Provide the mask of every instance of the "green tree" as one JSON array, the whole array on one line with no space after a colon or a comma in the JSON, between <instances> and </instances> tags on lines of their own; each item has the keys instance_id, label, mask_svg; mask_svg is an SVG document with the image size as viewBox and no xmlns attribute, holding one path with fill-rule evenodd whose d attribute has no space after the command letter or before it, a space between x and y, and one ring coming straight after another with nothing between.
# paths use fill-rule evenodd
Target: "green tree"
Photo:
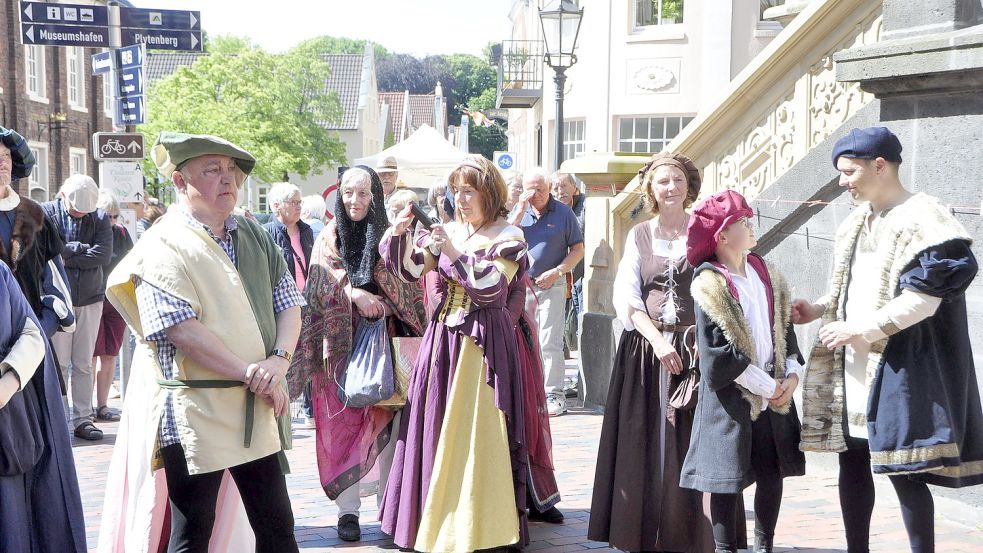
<instances>
[{"instance_id":1,"label":"green tree","mask_svg":"<svg viewBox=\"0 0 983 553\"><path fill-rule=\"evenodd\" d=\"M444 66L446 73L452 77L456 86L453 91L457 100L466 104L473 109L488 109L494 107L494 101L489 106L475 106L475 100L491 91L493 95L497 85L497 72L487 61L476 56L465 54L454 54L444 57Z\"/></svg>"},{"instance_id":2,"label":"green tree","mask_svg":"<svg viewBox=\"0 0 983 553\"><path fill-rule=\"evenodd\" d=\"M315 52L321 54L363 54L366 44L372 44L376 58L379 59L387 56L388 52L383 46L366 40L356 39L352 39L341 37L321 36L301 41L294 50Z\"/></svg>"},{"instance_id":3,"label":"green tree","mask_svg":"<svg viewBox=\"0 0 983 553\"><path fill-rule=\"evenodd\" d=\"M249 40L233 37L217 37L211 40L211 55L200 57L191 68L182 68L153 85L148 94L148 123L138 127L151 145L160 131L169 130L217 135L236 143L252 153L258 159L253 175L267 183L285 179L287 172L302 175L319 174L325 165L345 163L345 149L336 132L325 129L323 122L338 120L341 112L336 95L325 91L323 86L331 70L321 58L296 49L283 54L271 54L251 44ZM157 170L149 162L145 164L145 173L153 180Z\"/></svg>"}]
</instances>

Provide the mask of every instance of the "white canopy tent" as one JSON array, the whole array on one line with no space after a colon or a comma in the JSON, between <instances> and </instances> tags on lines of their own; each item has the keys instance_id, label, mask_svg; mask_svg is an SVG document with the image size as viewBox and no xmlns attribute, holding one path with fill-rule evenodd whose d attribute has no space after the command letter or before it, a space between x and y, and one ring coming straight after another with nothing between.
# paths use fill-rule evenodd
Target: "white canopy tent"
<instances>
[{"instance_id":1,"label":"white canopy tent","mask_svg":"<svg viewBox=\"0 0 983 553\"><path fill-rule=\"evenodd\" d=\"M391 155L396 159L399 170L399 179L409 188L425 194L435 179L446 177L453 169L457 167L466 154L447 140L434 128L424 124L406 139L375 155L356 159L354 165L365 165L374 168L379 160Z\"/></svg>"}]
</instances>

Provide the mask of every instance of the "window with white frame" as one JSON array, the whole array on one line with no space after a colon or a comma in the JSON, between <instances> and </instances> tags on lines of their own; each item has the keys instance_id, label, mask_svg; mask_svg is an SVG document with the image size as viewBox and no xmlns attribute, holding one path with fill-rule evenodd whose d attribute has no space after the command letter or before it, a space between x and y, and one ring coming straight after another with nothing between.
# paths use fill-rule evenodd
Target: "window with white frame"
<instances>
[{"instance_id":1,"label":"window with white frame","mask_svg":"<svg viewBox=\"0 0 983 553\"><path fill-rule=\"evenodd\" d=\"M635 16L634 21L636 27L683 23L683 8L684 0L635 0Z\"/></svg>"},{"instance_id":2,"label":"window with white frame","mask_svg":"<svg viewBox=\"0 0 983 553\"><path fill-rule=\"evenodd\" d=\"M693 118L688 116L658 116L656 117L628 117L619 119L618 132L618 151L627 152L657 153L665 149L668 144Z\"/></svg>"},{"instance_id":3,"label":"window with white frame","mask_svg":"<svg viewBox=\"0 0 983 553\"><path fill-rule=\"evenodd\" d=\"M25 76L26 90L28 97L37 100L47 100L46 87L45 62L45 54L44 47L35 45L27 45L24 47L25 55Z\"/></svg>"},{"instance_id":4,"label":"window with white frame","mask_svg":"<svg viewBox=\"0 0 983 553\"><path fill-rule=\"evenodd\" d=\"M269 210L268 198L269 186L258 186L257 189L257 213L267 213Z\"/></svg>"},{"instance_id":5,"label":"window with white frame","mask_svg":"<svg viewBox=\"0 0 983 553\"><path fill-rule=\"evenodd\" d=\"M84 55L83 48L79 47L70 47L65 49L66 53L67 90L69 105L74 109L81 111L86 111L85 100L85 86Z\"/></svg>"},{"instance_id":6,"label":"window with white frame","mask_svg":"<svg viewBox=\"0 0 983 553\"><path fill-rule=\"evenodd\" d=\"M563 123L564 153L564 159L571 159L582 156L585 151L585 121L581 120L565 121Z\"/></svg>"},{"instance_id":7,"label":"window with white frame","mask_svg":"<svg viewBox=\"0 0 983 553\"><path fill-rule=\"evenodd\" d=\"M87 154L86 150L82 148L69 148L70 162L70 175L81 174L87 174L87 165L86 167Z\"/></svg>"},{"instance_id":8,"label":"window with white frame","mask_svg":"<svg viewBox=\"0 0 983 553\"><path fill-rule=\"evenodd\" d=\"M104 114L108 117L112 118L113 114L114 104L111 78L111 71L103 74L102 78L103 84L103 100Z\"/></svg>"},{"instance_id":9,"label":"window with white frame","mask_svg":"<svg viewBox=\"0 0 983 553\"><path fill-rule=\"evenodd\" d=\"M48 145L43 143L28 142L36 158L36 162L31 174L28 176L28 194L31 199L38 202L45 202L49 200L48 189L49 191L48 156Z\"/></svg>"}]
</instances>

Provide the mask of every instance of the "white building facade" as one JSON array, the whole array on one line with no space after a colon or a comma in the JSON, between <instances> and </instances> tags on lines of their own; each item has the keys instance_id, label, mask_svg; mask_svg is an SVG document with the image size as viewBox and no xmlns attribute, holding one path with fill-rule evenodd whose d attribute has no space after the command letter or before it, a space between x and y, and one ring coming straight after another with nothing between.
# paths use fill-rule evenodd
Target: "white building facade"
<instances>
[{"instance_id":1,"label":"white building facade","mask_svg":"<svg viewBox=\"0 0 983 553\"><path fill-rule=\"evenodd\" d=\"M761 19L764 9L781 1L753 0L581 0L577 3L584 11L576 52L577 63L567 71L563 124L565 160L593 152L659 152L698 112L724 92L731 79L782 30L778 23ZM509 17L512 23L511 36L504 42L500 62L499 106L509 109L509 150L516 153L518 170L538 166L555 169L555 98L554 71L542 62L542 30L538 13L545 0L514 0Z\"/></svg>"}]
</instances>

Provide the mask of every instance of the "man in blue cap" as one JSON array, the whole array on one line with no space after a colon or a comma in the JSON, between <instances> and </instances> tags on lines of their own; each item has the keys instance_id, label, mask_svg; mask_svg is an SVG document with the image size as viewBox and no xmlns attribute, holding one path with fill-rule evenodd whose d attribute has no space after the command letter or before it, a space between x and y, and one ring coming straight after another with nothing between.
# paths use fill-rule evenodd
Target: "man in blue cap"
<instances>
[{"instance_id":1,"label":"man in blue cap","mask_svg":"<svg viewBox=\"0 0 983 553\"><path fill-rule=\"evenodd\" d=\"M968 331L965 292L978 270L967 231L934 196L907 191L899 177L902 147L897 137L884 127L854 129L835 144L831 158L840 175L840 182L860 204L837 229L831 285L828 294L815 303L802 300L793 301L792 320L800 325L821 318L823 323L804 378L801 448L808 451L838 452L840 465L839 488L848 548L850 552L869 552L869 526L874 503L873 473L888 475L897 493L912 551L934 551L934 502L927 484L960 487L983 483L983 416Z\"/></svg>"}]
</instances>

